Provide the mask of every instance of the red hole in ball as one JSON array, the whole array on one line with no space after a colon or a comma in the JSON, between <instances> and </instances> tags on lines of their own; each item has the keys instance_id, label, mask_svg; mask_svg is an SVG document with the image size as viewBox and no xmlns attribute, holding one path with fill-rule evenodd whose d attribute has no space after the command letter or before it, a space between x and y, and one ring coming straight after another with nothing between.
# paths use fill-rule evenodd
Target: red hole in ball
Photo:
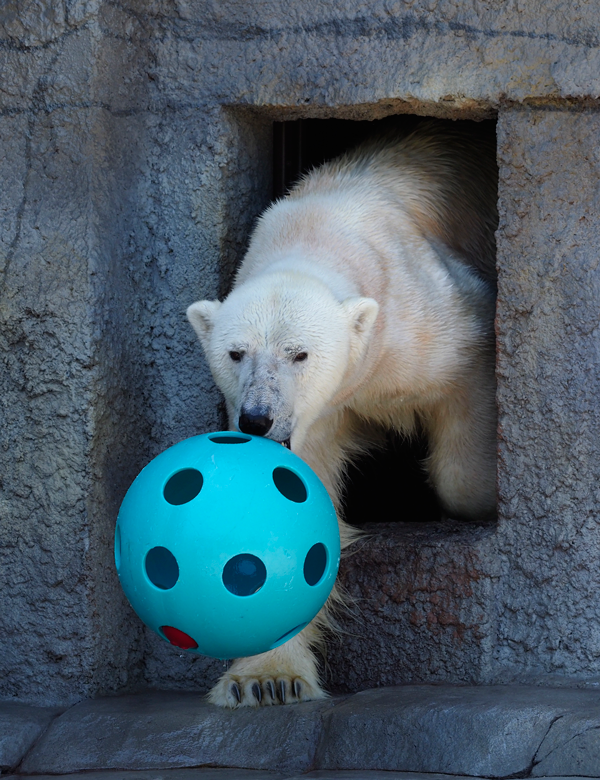
<instances>
[{"instance_id":1,"label":"red hole in ball","mask_svg":"<svg viewBox=\"0 0 600 780\"><path fill-rule=\"evenodd\" d=\"M196 641L184 632L176 628L169 626L162 626L159 628L171 644L181 649L194 649L198 647L198 645Z\"/></svg>"}]
</instances>

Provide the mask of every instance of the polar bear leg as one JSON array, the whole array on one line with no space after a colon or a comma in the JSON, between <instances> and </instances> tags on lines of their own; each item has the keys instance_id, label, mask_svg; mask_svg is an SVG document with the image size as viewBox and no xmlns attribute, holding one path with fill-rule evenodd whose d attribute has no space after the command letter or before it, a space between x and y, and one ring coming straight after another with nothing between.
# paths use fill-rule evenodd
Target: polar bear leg
<instances>
[{"instance_id":1,"label":"polar bear leg","mask_svg":"<svg viewBox=\"0 0 600 780\"><path fill-rule=\"evenodd\" d=\"M322 699L328 697L319 682L317 663L311 647L319 640L320 631L313 623L304 630L281 646L269 652L246 658L237 659L208 694L208 700L216 705L231 708L246 706L255 707Z\"/></svg>"},{"instance_id":2,"label":"polar bear leg","mask_svg":"<svg viewBox=\"0 0 600 780\"><path fill-rule=\"evenodd\" d=\"M329 695L321 687L317 662L313 648L325 646L325 632L335 630L331 615L338 608L343 608L344 599L336 584L327 603L314 620L300 633L276 649L256 656L236 659L208 695L208 700L216 705L232 708L243 706L255 707L322 699ZM344 455L363 449L365 445L358 432L360 428L348 411L320 421L312 427L304 447L298 453L320 477L338 510ZM359 531L347 525L338 514L342 549L349 547L360 535Z\"/></svg>"},{"instance_id":3,"label":"polar bear leg","mask_svg":"<svg viewBox=\"0 0 600 780\"><path fill-rule=\"evenodd\" d=\"M430 479L445 510L454 517L472 520L492 520L496 513L496 420L495 397L492 376L489 380L485 375L467 388L463 388L439 405L426 419L430 453L426 463Z\"/></svg>"}]
</instances>

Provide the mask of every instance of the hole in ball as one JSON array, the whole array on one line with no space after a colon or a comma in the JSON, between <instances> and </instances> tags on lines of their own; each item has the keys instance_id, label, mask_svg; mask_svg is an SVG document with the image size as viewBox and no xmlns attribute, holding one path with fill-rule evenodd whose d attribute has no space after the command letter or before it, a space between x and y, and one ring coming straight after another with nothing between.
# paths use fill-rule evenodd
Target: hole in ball
<instances>
[{"instance_id":1,"label":"hole in ball","mask_svg":"<svg viewBox=\"0 0 600 780\"><path fill-rule=\"evenodd\" d=\"M309 624L305 622L296 626L292 629L286 632L276 640L273 644L270 649L274 649L274 648L278 643L282 643L289 638L298 633Z\"/></svg>"},{"instance_id":2,"label":"hole in ball","mask_svg":"<svg viewBox=\"0 0 600 780\"><path fill-rule=\"evenodd\" d=\"M203 484L203 478L201 473L197 469L188 468L180 471L172 475L167 482L164 488L163 493L165 500L172 505L182 505L194 499L201 491Z\"/></svg>"},{"instance_id":3,"label":"hole in ball","mask_svg":"<svg viewBox=\"0 0 600 780\"><path fill-rule=\"evenodd\" d=\"M301 503L307 500L307 491L305 485L298 475L289 469L284 467L277 467L273 472L273 479L276 487L281 494L287 499L297 503Z\"/></svg>"},{"instance_id":4,"label":"hole in ball","mask_svg":"<svg viewBox=\"0 0 600 780\"><path fill-rule=\"evenodd\" d=\"M209 436L210 441L221 444L233 444L246 443L251 440L250 436L246 437L235 434L230 436L226 435L221 435Z\"/></svg>"},{"instance_id":5,"label":"hole in ball","mask_svg":"<svg viewBox=\"0 0 600 780\"><path fill-rule=\"evenodd\" d=\"M117 524L115 532L114 551L115 563L117 571L120 569L121 561L121 535L120 528Z\"/></svg>"},{"instance_id":6,"label":"hole in ball","mask_svg":"<svg viewBox=\"0 0 600 780\"><path fill-rule=\"evenodd\" d=\"M174 627L168 626L162 626L158 629L167 641L174 646L185 650L198 648L198 644L194 639L184 632Z\"/></svg>"},{"instance_id":7,"label":"hole in ball","mask_svg":"<svg viewBox=\"0 0 600 780\"><path fill-rule=\"evenodd\" d=\"M263 585L266 579L267 572L264 563L256 556L249 554L240 554L230 559L224 567L222 577L225 587L233 594L239 596L248 596L257 592Z\"/></svg>"},{"instance_id":8,"label":"hole in ball","mask_svg":"<svg viewBox=\"0 0 600 780\"><path fill-rule=\"evenodd\" d=\"M179 577L179 568L176 560L173 554L165 547L154 547L147 553L145 561L145 568L149 581L158 588L165 590L171 589L176 583Z\"/></svg>"},{"instance_id":9,"label":"hole in ball","mask_svg":"<svg viewBox=\"0 0 600 780\"><path fill-rule=\"evenodd\" d=\"M327 550L323 543L317 543L311 547L306 556L304 564L304 576L307 583L311 586L317 585L324 575L327 563Z\"/></svg>"}]
</instances>

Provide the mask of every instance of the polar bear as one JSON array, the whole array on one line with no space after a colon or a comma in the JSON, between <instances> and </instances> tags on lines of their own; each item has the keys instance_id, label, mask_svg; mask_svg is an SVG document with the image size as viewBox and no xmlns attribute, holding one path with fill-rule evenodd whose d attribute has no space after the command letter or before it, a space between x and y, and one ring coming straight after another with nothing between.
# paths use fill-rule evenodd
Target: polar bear
<instances>
[{"instance_id":1,"label":"polar bear","mask_svg":"<svg viewBox=\"0 0 600 780\"><path fill-rule=\"evenodd\" d=\"M307 462L321 478L338 509L342 548L353 541L353 530L343 521L339 500L347 461L376 444L374 431L386 427L410 436L417 425L427 433L429 455L423 465L447 515L471 520L494 516L496 428L494 365L494 282L497 172L492 144L449 123L429 121L403 138L386 138L368 143L308 174L287 196L269 207L258 222L231 292L224 301L197 301L186 313L200 340L217 384L225 396L231 429L271 438L290 448ZM314 651L328 623L327 607L304 631L277 649L252 658L236 659L208 696L213 703L228 707L265 705L323 698Z\"/></svg>"}]
</instances>

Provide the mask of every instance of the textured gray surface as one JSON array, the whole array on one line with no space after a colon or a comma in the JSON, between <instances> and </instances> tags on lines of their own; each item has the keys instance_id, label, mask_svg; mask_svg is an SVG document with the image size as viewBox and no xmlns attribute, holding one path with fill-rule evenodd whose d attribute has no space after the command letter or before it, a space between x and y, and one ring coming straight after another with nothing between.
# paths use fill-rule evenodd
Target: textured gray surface
<instances>
[{"instance_id":1,"label":"textured gray surface","mask_svg":"<svg viewBox=\"0 0 600 780\"><path fill-rule=\"evenodd\" d=\"M582 676L598 674L600 662L600 539L598 521L600 450L597 425L600 390L600 357L598 337L600 302L600 193L599 114L593 111L517 110L502 114L499 121L500 193L498 338L499 468L499 507L498 550L502 566L495 673L501 679L549 675Z\"/></svg>"},{"instance_id":2,"label":"textured gray surface","mask_svg":"<svg viewBox=\"0 0 600 780\"><path fill-rule=\"evenodd\" d=\"M381 771L375 770L318 770L301 776L306 780L448 780L448 775L432 774L428 773L426 774L410 772ZM467 777L457 776L453 776L453 780L467 780ZM300 776L295 777L288 780L300 780Z\"/></svg>"},{"instance_id":3,"label":"textured gray surface","mask_svg":"<svg viewBox=\"0 0 600 780\"><path fill-rule=\"evenodd\" d=\"M286 780L327 780L449 780L450 776L454 780L468 780L469 776L425 773L415 772L402 772L370 770L319 770L300 776L295 776ZM542 780L568 780L583 780L585 776L576 776L569 775L558 777L546 777ZM585 780L599 780L598 778L586 775ZM214 780L220 780L216 776Z\"/></svg>"},{"instance_id":4,"label":"textured gray surface","mask_svg":"<svg viewBox=\"0 0 600 780\"><path fill-rule=\"evenodd\" d=\"M328 770L297 774L284 774L258 770L223 769L215 768L193 769L140 771L117 771L76 773L67 775L36 775L36 780L120 780L447 780L447 776L443 775L397 772ZM5 780L15 780L26 776L20 775L5 776ZM453 780L467 780L467 778L455 776ZM570 780L582 780L582 778L570 778ZM561 780L561 778L551 778L548 780Z\"/></svg>"},{"instance_id":5,"label":"textured gray surface","mask_svg":"<svg viewBox=\"0 0 600 780\"><path fill-rule=\"evenodd\" d=\"M273 770L287 777L319 771L325 779L328 772L343 770L351 780L353 772L406 772L487 777L577 775L595 776L598 768L598 732L600 721L600 692L525 686L402 686L366 691L344 699L254 710L223 711L188 693L149 693L87 701L76 705L56 719L27 755L18 770L26 776L118 770L125 780L137 780L132 770L146 770L138 780L152 780L165 774L165 780L194 780L186 768L206 766L228 768ZM96 780L108 780L110 774L105 771Z\"/></svg>"},{"instance_id":6,"label":"textured gray surface","mask_svg":"<svg viewBox=\"0 0 600 780\"><path fill-rule=\"evenodd\" d=\"M22 770L25 774L62 773L96 769L140 769L188 767L207 765L283 771L302 771L310 768L321 731L322 714L331 707L331 703L311 703L281 708L226 710L208 704L195 694L147 693L136 696L117 697L83 702L73 707L57 720L23 761Z\"/></svg>"},{"instance_id":7,"label":"textured gray surface","mask_svg":"<svg viewBox=\"0 0 600 780\"><path fill-rule=\"evenodd\" d=\"M600 706L586 707L585 705L578 708L576 712L566 714L556 720L549 730L536 755L532 776L542 776L577 773L583 776L598 773L600 765Z\"/></svg>"},{"instance_id":8,"label":"textured gray surface","mask_svg":"<svg viewBox=\"0 0 600 780\"><path fill-rule=\"evenodd\" d=\"M327 770L298 774L284 774L255 770L207 768L193 769L140 771L117 771L76 773L67 775L36 775L36 780L239 780L448 780L448 775L444 775L425 773L358 770ZM586 776L576 777L569 775L568 780L598 780L597 777ZM27 777L22 775L4 776L4 780L15 780ZM567 780L566 776L544 778L544 780ZM470 780L467 776L453 776L453 780Z\"/></svg>"},{"instance_id":9,"label":"textured gray surface","mask_svg":"<svg viewBox=\"0 0 600 780\"><path fill-rule=\"evenodd\" d=\"M45 708L30 707L16 703L0 703L0 771L5 772L15 768L48 726L54 717L59 714L60 710Z\"/></svg>"},{"instance_id":10,"label":"textured gray surface","mask_svg":"<svg viewBox=\"0 0 600 780\"><path fill-rule=\"evenodd\" d=\"M590 682L600 675L599 584L597 517L597 324L598 168L596 115L575 104L600 96L600 25L596 3L558 0L523 3L336 0L332 2L133 0L129 2L10 0L0 8L0 174L2 185L0 216L0 436L0 587L11 607L1 610L0 696L62 705L100 693L143 685L206 690L222 669L220 663L180 654L144 630L121 596L112 566L112 534L119 501L138 470L159 451L185 436L220 427L219 398L183 313L191 300L225 293L253 220L270 198L271 121L288 117L329 116L372 119L393 113L482 118L500 109L499 356L500 451L498 534L476 531L384 534L347 563L343 575L363 618L344 622L352 635L332 651L332 684L341 691L412 680Z\"/></svg>"},{"instance_id":11,"label":"textured gray surface","mask_svg":"<svg viewBox=\"0 0 600 780\"><path fill-rule=\"evenodd\" d=\"M497 777L528 773L538 749L555 719L582 706L600 708L600 694L591 692L503 686L484 687L402 686L395 688L362 692L347 700L325 716L325 734L317 761L322 768L374 769L472 775Z\"/></svg>"},{"instance_id":12,"label":"textured gray surface","mask_svg":"<svg viewBox=\"0 0 600 780\"><path fill-rule=\"evenodd\" d=\"M78 773L65 775L36 775L36 780L82 780L86 777L90 780L288 780L289 775L275 772L256 770L247 770L220 768L194 768L192 769L143 770L135 771L119 770ZM27 776L21 775L13 775L5 778L5 780L12 780Z\"/></svg>"},{"instance_id":13,"label":"textured gray surface","mask_svg":"<svg viewBox=\"0 0 600 780\"><path fill-rule=\"evenodd\" d=\"M350 613L341 615L340 621L345 631L338 642L332 643L329 659L329 683L335 690L350 692L382 685L429 681L479 683L488 680L495 637L495 625L491 608L499 571L495 550L494 528L457 525L411 524L391 524L385 525L366 526L368 536L356 545L356 551L342 563L340 581L350 598Z\"/></svg>"},{"instance_id":14,"label":"textured gray surface","mask_svg":"<svg viewBox=\"0 0 600 780\"><path fill-rule=\"evenodd\" d=\"M431 114L451 106L485 108L506 99L521 101L529 98L594 97L600 95L600 52L597 46L599 23L594 3L557 0L520 5L479 2L430 3L424 0L407 3L396 0L338 0L334 3L268 0L250 4L228 2L217 5L193 0L155 2L128 2L117 5L120 22L155 53L157 80L153 83L155 98L181 105L198 102L200 95L209 102L310 107L350 106L392 101L393 108L406 107Z\"/></svg>"},{"instance_id":15,"label":"textured gray surface","mask_svg":"<svg viewBox=\"0 0 600 780\"><path fill-rule=\"evenodd\" d=\"M448 775L362 770L321 770L300 774L276 773L258 770L222 769L216 768L139 771L117 771L76 773L67 775L36 775L36 780L448 780ZM3 780L15 780L26 777L22 775L4 776ZM453 780L468 780L467 777L453 776ZM565 780L565 778L547 778L544 780ZM583 778L570 777L569 780L583 780Z\"/></svg>"}]
</instances>

